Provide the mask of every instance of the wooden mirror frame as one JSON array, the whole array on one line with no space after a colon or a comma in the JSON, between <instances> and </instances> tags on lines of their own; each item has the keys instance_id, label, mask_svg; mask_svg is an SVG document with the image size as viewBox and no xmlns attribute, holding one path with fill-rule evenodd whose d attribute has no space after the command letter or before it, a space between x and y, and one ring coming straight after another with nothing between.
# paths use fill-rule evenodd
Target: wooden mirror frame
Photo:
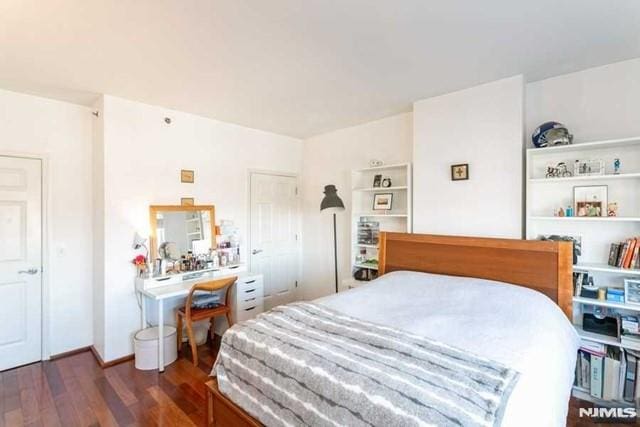
<instances>
[{"instance_id":1,"label":"wooden mirror frame","mask_svg":"<svg viewBox=\"0 0 640 427\"><path fill-rule=\"evenodd\" d=\"M150 260L155 260L157 257L157 213L165 211L175 212L179 212L183 211L187 212L194 211L208 211L211 219L211 237L212 247L215 247L216 243L215 224L215 209L214 205L194 205L190 206L178 205L152 205L149 207L150 219L150 246L149 250L150 254Z\"/></svg>"}]
</instances>

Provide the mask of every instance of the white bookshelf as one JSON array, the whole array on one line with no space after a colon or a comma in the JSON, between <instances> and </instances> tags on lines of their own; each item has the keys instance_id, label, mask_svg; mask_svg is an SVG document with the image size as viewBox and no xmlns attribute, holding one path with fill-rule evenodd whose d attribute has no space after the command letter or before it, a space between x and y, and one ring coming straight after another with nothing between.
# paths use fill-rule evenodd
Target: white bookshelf
<instances>
[{"instance_id":1,"label":"white bookshelf","mask_svg":"<svg viewBox=\"0 0 640 427\"><path fill-rule=\"evenodd\" d=\"M611 266L607 263L611 243L623 241L631 237L640 236L640 137L599 141L544 148L531 148L526 151L526 239L537 239L542 235L558 235L581 236L582 252L573 271L589 272L597 286L623 288L625 277L640 277L640 270L626 269ZM618 202L618 217L558 217L553 214L560 208L573 207L573 187L605 184L608 188L608 202ZM583 339L623 348L619 339L582 330L582 314L594 309L613 310L628 314L640 315L640 306L578 297L573 297L574 325L577 332ZM605 175L576 176L553 178L545 178L547 166L553 166L563 161L572 173L575 160L590 160L603 159L605 167ZM628 404L625 402L605 401L592 397L588 391L574 387L573 392L574 396L600 404ZM621 160L620 172L615 175L613 163L616 158Z\"/></svg>"},{"instance_id":2,"label":"white bookshelf","mask_svg":"<svg viewBox=\"0 0 640 427\"><path fill-rule=\"evenodd\" d=\"M580 236L582 240L582 253L574 270L586 271L594 277L595 284L599 286L623 287L623 277L640 276L640 270L623 269L607 265L608 257L611 243L623 241L631 237L640 236L640 136L630 138L606 140L543 148L531 148L526 150L526 238L536 239L543 235L558 234L563 235ZM573 187L584 185L606 185L608 189L608 202L618 202L618 217L562 217L553 215L560 208L573 207ZM554 178L545 178L547 166L565 162L569 171L573 172L574 160L603 159L605 167L604 175L577 176ZM621 166L618 174L614 174L614 161L617 157L621 160Z\"/></svg>"},{"instance_id":3,"label":"white bookshelf","mask_svg":"<svg viewBox=\"0 0 640 427\"><path fill-rule=\"evenodd\" d=\"M380 231L407 232L412 232L412 168L410 163L402 163L362 169L353 170L351 174L352 201L351 212L351 272L364 268L377 274L378 264L357 262L356 259L361 250L366 251L366 259L378 261L378 243L358 243L358 223L364 220L378 222ZM374 195L383 193L389 193L393 195L391 210L385 211L373 210ZM391 180L391 185L387 187L373 187L375 174ZM353 277L343 280L343 288L355 288L359 283Z\"/></svg>"}]
</instances>

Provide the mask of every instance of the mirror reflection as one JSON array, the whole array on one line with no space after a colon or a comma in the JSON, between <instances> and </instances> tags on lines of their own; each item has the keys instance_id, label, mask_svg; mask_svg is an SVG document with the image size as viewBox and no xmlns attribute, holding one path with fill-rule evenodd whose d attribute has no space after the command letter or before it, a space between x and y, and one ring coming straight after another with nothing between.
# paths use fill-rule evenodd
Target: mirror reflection
<instances>
[{"instance_id":1,"label":"mirror reflection","mask_svg":"<svg viewBox=\"0 0 640 427\"><path fill-rule=\"evenodd\" d=\"M157 246L156 248L159 259L177 260L190 253L195 256L200 255L207 255L212 247L212 229L211 216L209 210L197 210L187 211L160 211L156 212L156 238Z\"/></svg>"}]
</instances>

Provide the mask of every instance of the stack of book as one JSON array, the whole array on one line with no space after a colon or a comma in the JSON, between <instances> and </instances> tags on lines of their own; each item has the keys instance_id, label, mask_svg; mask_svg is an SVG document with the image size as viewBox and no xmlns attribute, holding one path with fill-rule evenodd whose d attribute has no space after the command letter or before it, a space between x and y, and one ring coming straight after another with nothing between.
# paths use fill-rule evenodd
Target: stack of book
<instances>
[{"instance_id":1,"label":"stack of book","mask_svg":"<svg viewBox=\"0 0 640 427\"><path fill-rule=\"evenodd\" d=\"M637 381L637 374L640 369L640 354L632 351L589 341L584 339L578 352L576 368L575 386L595 398L612 401L622 401L633 402L640 397L640 381Z\"/></svg>"},{"instance_id":2,"label":"stack of book","mask_svg":"<svg viewBox=\"0 0 640 427\"><path fill-rule=\"evenodd\" d=\"M629 238L625 242L613 243L612 242L609 255L608 264L615 267L631 269L640 269L640 238Z\"/></svg>"},{"instance_id":3,"label":"stack of book","mask_svg":"<svg viewBox=\"0 0 640 427\"><path fill-rule=\"evenodd\" d=\"M639 321L636 316L624 315L626 316L621 316L621 327L622 331L620 339L621 339L621 345L627 348L640 351L640 334Z\"/></svg>"}]
</instances>

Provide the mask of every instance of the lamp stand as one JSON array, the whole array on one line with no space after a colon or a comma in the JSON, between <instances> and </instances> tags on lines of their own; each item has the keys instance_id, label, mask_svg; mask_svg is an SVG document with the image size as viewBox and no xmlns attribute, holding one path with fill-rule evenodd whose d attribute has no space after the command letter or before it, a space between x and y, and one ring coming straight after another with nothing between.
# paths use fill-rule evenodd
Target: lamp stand
<instances>
[{"instance_id":1,"label":"lamp stand","mask_svg":"<svg viewBox=\"0 0 640 427\"><path fill-rule=\"evenodd\" d=\"M335 292L338 293L338 276L337 255L337 242L336 221L336 213L333 213L333 220L334 242L334 256L335 278Z\"/></svg>"}]
</instances>

